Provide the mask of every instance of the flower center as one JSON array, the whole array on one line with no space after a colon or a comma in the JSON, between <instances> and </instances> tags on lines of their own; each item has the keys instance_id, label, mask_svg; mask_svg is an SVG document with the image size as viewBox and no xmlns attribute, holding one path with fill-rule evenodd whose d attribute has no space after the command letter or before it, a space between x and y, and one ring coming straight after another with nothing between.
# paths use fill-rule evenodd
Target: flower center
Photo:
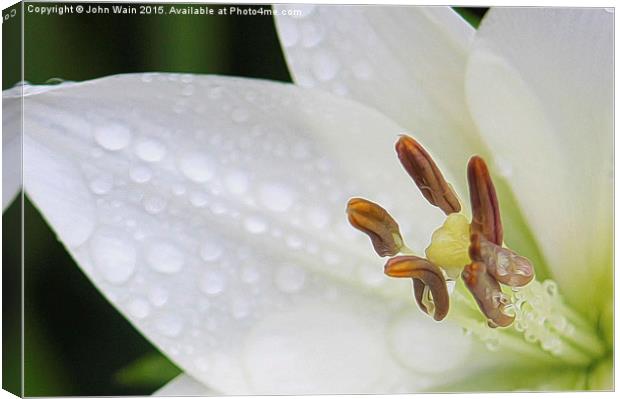
<instances>
[{"instance_id":1,"label":"flower center","mask_svg":"<svg viewBox=\"0 0 620 399\"><path fill-rule=\"evenodd\" d=\"M460 212L461 204L451 185L447 183L429 154L415 139L402 135L396 144L396 152L401 163L429 203L441 209L447 216L442 226L434 232L424 257L416 256L405 244L396 221L379 205L361 198L352 198L347 205L348 218L352 226L368 235L378 255L391 257L384 266L384 273L391 277L412 279L415 299L420 309L440 322L449 314L468 331L482 339L491 350L501 347L529 355L541 360L561 359L576 365L586 365L604 355L605 347L590 324L564 304L557 292L557 286L551 279L543 282L534 281L534 267L528 259L505 247L499 204L493 183L484 160L476 155L469 160L467 170L472 216L471 221ZM448 283L456 284L452 294L448 294ZM456 311L450 311L450 302Z\"/></svg>"}]
</instances>

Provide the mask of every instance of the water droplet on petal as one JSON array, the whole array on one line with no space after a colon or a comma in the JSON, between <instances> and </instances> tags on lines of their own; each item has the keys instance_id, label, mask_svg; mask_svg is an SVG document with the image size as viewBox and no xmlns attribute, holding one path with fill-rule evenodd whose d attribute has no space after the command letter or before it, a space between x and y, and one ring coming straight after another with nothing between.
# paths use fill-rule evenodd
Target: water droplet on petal
<instances>
[{"instance_id":1,"label":"water droplet on petal","mask_svg":"<svg viewBox=\"0 0 620 399\"><path fill-rule=\"evenodd\" d=\"M133 316L140 319L146 318L150 312L150 305L146 300L137 298L139 299L135 299L129 303L128 308L129 313Z\"/></svg>"},{"instance_id":2,"label":"water droplet on petal","mask_svg":"<svg viewBox=\"0 0 620 399\"><path fill-rule=\"evenodd\" d=\"M102 228L95 233L90 242L90 251L95 267L105 280L113 284L122 284L128 281L134 272L136 264L136 251L133 244L133 240L127 236L123 231L109 228Z\"/></svg>"},{"instance_id":3,"label":"water droplet on petal","mask_svg":"<svg viewBox=\"0 0 620 399\"><path fill-rule=\"evenodd\" d=\"M182 90L182 95L186 96L190 96L194 93L195 89L196 88L192 85L186 85Z\"/></svg>"},{"instance_id":4,"label":"water droplet on petal","mask_svg":"<svg viewBox=\"0 0 620 399\"><path fill-rule=\"evenodd\" d=\"M163 198L158 196L148 196L143 202L144 207L147 212L151 214L156 214L161 212L165 209L167 205L167 201Z\"/></svg>"},{"instance_id":5,"label":"water droplet on petal","mask_svg":"<svg viewBox=\"0 0 620 399\"><path fill-rule=\"evenodd\" d=\"M183 185L176 183L172 186L172 191L174 195L180 196L186 193L186 189Z\"/></svg>"},{"instance_id":6,"label":"water droplet on petal","mask_svg":"<svg viewBox=\"0 0 620 399\"><path fill-rule=\"evenodd\" d=\"M129 172L129 175L132 180L137 183L145 183L149 181L152 177L152 173L150 169L142 165L138 165L131 168Z\"/></svg>"},{"instance_id":7,"label":"water droplet on petal","mask_svg":"<svg viewBox=\"0 0 620 399\"><path fill-rule=\"evenodd\" d=\"M210 180L213 176L215 172L213 162L203 154L195 152L194 153L190 153L181 158L179 166L183 174L189 179L195 182L201 183Z\"/></svg>"},{"instance_id":8,"label":"water droplet on petal","mask_svg":"<svg viewBox=\"0 0 620 399\"><path fill-rule=\"evenodd\" d=\"M201 245L200 250L200 255L203 260L207 262L211 262L215 261L220 258L223 252L222 247L221 249L221 244L214 240L209 240Z\"/></svg>"},{"instance_id":9,"label":"water droplet on petal","mask_svg":"<svg viewBox=\"0 0 620 399\"><path fill-rule=\"evenodd\" d=\"M182 251L175 245L169 242L157 240L148 244L146 254L147 263L156 271L167 274L172 274L181 270L185 262L185 257Z\"/></svg>"},{"instance_id":10,"label":"water droplet on petal","mask_svg":"<svg viewBox=\"0 0 620 399\"><path fill-rule=\"evenodd\" d=\"M94 194L102 195L108 193L112 189L113 185L113 179L111 175L103 175L99 176L90 182L90 187Z\"/></svg>"},{"instance_id":11,"label":"water droplet on petal","mask_svg":"<svg viewBox=\"0 0 620 399\"><path fill-rule=\"evenodd\" d=\"M261 202L267 209L278 212L284 212L290 208L294 201L293 191L283 184L277 183L270 183L262 186L259 191L259 198Z\"/></svg>"},{"instance_id":12,"label":"water droplet on petal","mask_svg":"<svg viewBox=\"0 0 620 399\"><path fill-rule=\"evenodd\" d=\"M295 249L300 249L303 245L304 244L302 240L298 237L293 235L286 237L286 243L290 248Z\"/></svg>"},{"instance_id":13,"label":"water droplet on petal","mask_svg":"<svg viewBox=\"0 0 620 399\"><path fill-rule=\"evenodd\" d=\"M125 148L129 143L132 135L130 129L126 126L116 123L94 127L94 137L97 143L106 150L115 151Z\"/></svg>"},{"instance_id":14,"label":"water droplet on petal","mask_svg":"<svg viewBox=\"0 0 620 399\"><path fill-rule=\"evenodd\" d=\"M170 337L175 337L179 336L182 331L183 327L183 323L179 316L172 314L167 314L160 317L156 322L156 326L159 332L163 335Z\"/></svg>"},{"instance_id":15,"label":"water droplet on petal","mask_svg":"<svg viewBox=\"0 0 620 399\"><path fill-rule=\"evenodd\" d=\"M303 287L305 283L305 271L301 267L294 265L284 265L279 268L276 273L275 278L275 282L277 287L282 291L286 293L292 293L299 292Z\"/></svg>"},{"instance_id":16,"label":"water droplet on petal","mask_svg":"<svg viewBox=\"0 0 620 399\"><path fill-rule=\"evenodd\" d=\"M248 302L244 299L239 297L234 297L231 306L232 316L237 319L241 319L248 316L250 312L250 306Z\"/></svg>"},{"instance_id":17,"label":"water droplet on petal","mask_svg":"<svg viewBox=\"0 0 620 399\"><path fill-rule=\"evenodd\" d=\"M284 47L289 47L293 46L297 43L299 35L296 24L292 20L288 18L282 18L278 20L278 35L281 40Z\"/></svg>"},{"instance_id":18,"label":"water droplet on petal","mask_svg":"<svg viewBox=\"0 0 620 399\"><path fill-rule=\"evenodd\" d=\"M138 157L143 160L147 162L158 162L165 156L166 152L166 148L164 144L157 140L153 139L147 139L139 142L135 147L135 152Z\"/></svg>"},{"instance_id":19,"label":"water droplet on petal","mask_svg":"<svg viewBox=\"0 0 620 399\"><path fill-rule=\"evenodd\" d=\"M243 172L237 171L233 171L228 174L225 179L225 184L227 189L233 194L237 194L237 195L245 193L247 191L249 184L248 177Z\"/></svg>"},{"instance_id":20,"label":"water droplet on petal","mask_svg":"<svg viewBox=\"0 0 620 399\"><path fill-rule=\"evenodd\" d=\"M202 278L199 283L201 291L207 295L211 296L215 296L221 294L224 290L226 285L226 281L225 277L222 272L214 270L210 270L204 274Z\"/></svg>"},{"instance_id":21,"label":"water droplet on petal","mask_svg":"<svg viewBox=\"0 0 620 399\"><path fill-rule=\"evenodd\" d=\"M327 227L329 220L329 215L325 209L321 208L313 208L307 213L308 222L313 226L320 229Z\"/></svg>"},{"instance_id":22,"label":"water droplet on petal","mask_svg":"<svg viewBox=\"0 0 620 399\"><path fill-rule=\"evenodd\" d=\"M253 234L259 234L264 233L267 229L267 225L265 221L261 218L257 216L250 216L245 220L244 225L247 231Z\"/></svg>"},{"instance_id":23,"label":"water droplet on petal","mask_svg":"<svg viewBox=\"0 0 620 399\"><path fill-rule=\"evenodd\" d=\"M208 97L213 100L221 98L224 90L223 89L222 87L218 86L214 86L208 90Z\"/></svg>"},{"instance_id":24,"label":"water droplet on petal","mask_svg":"<svg viewBox=\"0 0 620 399\"><path fill-rule=\"evenodd\" d=\"M197 359L196 358L195 364L198 369L203 372L205 372L209 370L210 368L210 363L206 358L202 357Z\"/></svg>"},{"instance_id":25,"label":"water droplet on petal","mask_svg":"<svg viewBox=\"0 0 620 399\"><path fill-rule=\"evenodd\" d=\"M335 57L328 53L317 53L314 58L311 67L313 72L317 79L323 81L327 81L333 79L336 75L339 69L339 64Z\"/></svg>"},{"instance_id":26,"label":"water droplet on petal","mask_svg":"<svg viewBox=\"0 0 620 399\"><path fill-rule=\"evenodd\" d=\"M209 201L208 196L206 193L199 191L195 192L190 193L190 201L192 205L199 208L207 205Z\"/></svg>"},{"instance_id":27,"label":"water droplet on petal","mask_svg":"<svg viewBox=\"0 0 620 399\"><path fill-rule=\"evenodd\" d=\"M496 158L495 161L496 166L500 174L504 177L508 178L512 177L514 172L512 164L508 160L501 158Z\"/></svg>"},{"instance_id":28,"label":"water droplet on petal","mask_svg":"<svg viewBox=\"0 0 620 399\"><path fill-rule=\"evenodd\" d=\"M301 28L302 36L302 45L307 48L315 47L317 45L321 42L324 36L324 31L321 26L313 23L304 23Z\"/></svg>"},{"instance_id":29,"label":"water droplet on petal","mask_svg":"<svg viewBox=\"0 0 620 399\"><path fill-rule=\"evenodd\" d=\"M259 270L255 265L251 264L252 265L247 265L242 268L241 273L241 278L245 283L252 284L257 282L260 278L260 274Z\"/></svg>"},{"instance_id":30,"label":"water droplet on petal","mask_svg":"<svg viewBox=\"0 0 620 399\"><path fill-rule=\"evenodd\" d=\"M149 299L153 305L158 307L162 306L167 302L168 298L168 294L166 290L161 287L154 287L149 291L148 296Z\"/></svg>"}]
</instances>

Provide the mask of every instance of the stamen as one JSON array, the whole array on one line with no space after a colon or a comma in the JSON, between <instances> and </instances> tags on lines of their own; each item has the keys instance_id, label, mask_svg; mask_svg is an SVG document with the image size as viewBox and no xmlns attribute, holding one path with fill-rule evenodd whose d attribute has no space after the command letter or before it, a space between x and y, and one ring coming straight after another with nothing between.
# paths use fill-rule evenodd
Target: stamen
<instances>
[{"instance_id":1,"label":"stamen","mask_svg":"<svg viewBox=\"0 0 620 399\"><path fill-rule=\"evenodd\" d=\"M401 256L389 259L384 268L385 274L391 277L408 278L412 278L413 282L414 295L419 307L426 313L430 315L437 321L443 320L447 314L449 309L449 296L445 279L440 269L426 259L414 256Z\"/></svg>"},{"instance_id":2,"label":"stamen","mask_svg":"<svg viewBox=\"0 0 620 399\"><path fill-rule=\"evenodd\" d=\"M476 232L480 233L488 240L496 244L501 246L503 242L503 232L498 201L495 189L486 165L483 159L477 156L475 156L470 159L467 172L472 210L472 220L471 224L472 232Z\"/></svg>"},{"instance_id":3,"label":"stamen","mask_svg":"<svg viewBox=\"0 0 620 399\"><path fill-rule=\"evenodd\" d=\"M346 210L350 224L357 229L367 234L369 237L375 250L379 256L392 256L399 253L404 244L399 230L399 226L386 210L377 204L361 198L351 198L348 203Z\"/></svg>"},{"instance_id":4,"label":"stamen","mask_svg":"<svg viewBox=\"0 0 620 399\"><path fill-rule=\"evenodd\" d=\"M506 306L510 303L508 298L502 292L498 282L487 272L487 268L483 262L474 261L463 269L462 276L467 287L474 297L480 309L488 319L489 327L506 327L512 324L514 320L514 315L509 315L505 312Z\"/></svg>"},{"instance_id":5,"label":"stamen","mask_svg":"<svg viewBox=\"0 0 620 399\"><path fill-rule=\"evenodd\" d=\"M499 282L514 287L521 287L531 282L534 277L534 269L530 261L526 258L517 254L513 251L494 244L487 240L478 233L473 233L471 237L469 252L471 259L483 262L486 266L488 272Z\"/></svg>"},{"instance_id":6,"label":"stamen","mask_svg":"<svg viewBox=\"0 0 620 399\"><path fill-rule=\"evenodd\" d=\"M426 151L419 143L409 136L402 135L397 142L395 148L402 165L421 191L424 197L433 205L438 207L447 215L461 211L461 206L457 196L452 187L446 181L430 155Z\"/></svg>"}]
</instances>

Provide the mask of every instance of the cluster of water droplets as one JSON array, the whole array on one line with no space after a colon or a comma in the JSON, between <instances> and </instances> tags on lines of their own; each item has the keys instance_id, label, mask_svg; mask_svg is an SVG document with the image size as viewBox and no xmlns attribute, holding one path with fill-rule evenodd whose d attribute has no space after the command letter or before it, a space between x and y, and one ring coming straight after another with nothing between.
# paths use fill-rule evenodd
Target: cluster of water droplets
<instances>
[{"instance_id":1,"label":"cluster of water droplets","mask_svg":"<svg viewBox=\"0 0 620 399\"><path fill-rule=\"evenodd\" d=\"M69 163L79 165L75 181L84 180L83 200L73 205L76 214L84 214L81 235L68 242L79 262L112 301L122 308L168 352L179 356L200 353L192 356L197 372L205 372L215 360L207 354L229 347L231 354L248 327L265 316L265 309L276 310L294 306L296 300L310 293L318 301L335 301L342 290L325 289L336 281L391 291L379 264L373 261L367 240L348 225L343 210L349 195L365 191L351 184L338 187L340 169L315 146L302 126L284 122L274 124L267 121L287 112L287 107L298 100L286 94L274 100L241 80L233 89L220 85L216 77L196 79L190 75L148 74L134 77L143 84L158 81L166 96L174 92L172 108L160 106L164 95L157 91L152 93L153 103L135 107L130 96L114 104L124 110L132 110L128 119L118 110L97 107L86 100L76 101L75 108L98 109L97 114L87 111L71 116L71 124L57 136L47 135L52 147L74 134L80 137L78 156ZM297 105L288 112L304 112L308 117L331 116L311 105ZM125 90L122 80L115 90ZM287 255L274 258L273 253ZM274 162L282 165L273 169Z\"/></svg>"},{"instance_id":2,"label":"cluster of water droplets","mask_svg":"<svg viewBox=\"0 0 620 399\"><path fill-rule=\"evenodd\" d=\"M550 279L543 282L534 281L523 288L515 289L513 293L513 309L515 316L514 328L523 334L525 341L532 343L538 343L542 349L555 355L561 354L565 349L566 344L560 337L573 335L575 327L569 322L563 313L561 300L556 283Z\"/></svg>"},{"instance_id":3,"label":"cluster of water droplets","mask_svg":"<svg viewBox=\"0 0 620 399\"><path fill-rule=\"evenodd\" d=\"M349 95L349 88L347 82L354 85L356 81L365 81L371 79L376 72L372 62L366 58L361 58L350 40L351 33L349 25L345 28L338 24L330 26L331 21L342 21L343 19L320 18L322 13L337 13L343 11L336 8L326 10L312 6L306 9L299 15L289 18L281 18L277 20L279 33L283 45L289 54L293 55L289 61L296 65L295 69L295 79L298 84L305 87L323 87L338 95ZM373 36L366 38L370 49L377 40L376 37ZM358 13L358 10L347 10L347 17L352 17L351 13ZM336 34L337 38L327 36ZM368 35L372 35L368 31L364 31ZM343 57L347 62L342 62ZM331 47L335 45L339 48Z\"/></svg>"}]
</instances>

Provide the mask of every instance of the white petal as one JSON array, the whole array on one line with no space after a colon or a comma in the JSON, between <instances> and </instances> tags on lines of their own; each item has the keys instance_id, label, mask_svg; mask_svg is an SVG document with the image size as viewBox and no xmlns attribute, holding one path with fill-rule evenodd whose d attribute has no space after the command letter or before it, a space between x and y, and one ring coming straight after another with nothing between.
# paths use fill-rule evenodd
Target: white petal
<instances>
[{"instance_id":1,"label":"white petal","mask_svg":"<svg viewBox=\"0 0 620 399\"><path fill-rule=\"evenodd\" d=\"M422 142L441 163L459 177L453 184L462 189L465 182L462 176L468 158L475 153L484 154L484 149L474 128L465 103L464 90L464 77L467 52L474 35L474 29L449 7L408 7L396 6L384 7L362 6L313 6L303 9L302 16L279 15L276 19L279 35L290 70L297 84L306 87L316 87L349 97L378 109L396 121ZM275 7L282 12L297 10L299 5L284 5Z\"/></svg>"},{"instance_id":2,"label":"white petal","mask_svg":"<svg viewBox=\"0 0 620 399\"><path fill-rule=\"evenodd\" d=\"M12 101L3 101L2 126L2 209L5 210L13 201L18 193L21 189L21 168L22 164L21 135L22 110L21 101L21 95L22 91L20 87L17 87L5 92L5 96L12 98Z\"/></svg>"},{"instance_id":3,"label":"white petal","mask_svg":"<svg viewBox=\"0 0 620 399\"><path fill-rule=\"evenodd\" d=\"M221 393L215 391L204 385L187 374L181 374L173 379L164 386L155 392L152 396L221 396Z\"/></svg>"},{"instance_id":4,"label":"white petal","mask_svg":"<svg viewBox=\"0 0 620 399\"><path fill-rule=\"evenodd\" d=\"M25 99L25 189L86 273L115 306L174 362L201 382L223 393L395 392L416 390L431 382L432 374L458 367L469 353L469 340L455 327L445 323L440 325L421 315L412 302L410 282L389 280L382 275L382 261L371 254L369 240L346 224L345 203L351 195L375 196L416 233L410 244L422 248L427 233L442 217L432 212L394 159L391 136L400 129L377 112L336 97L290 85L231 78L182 75L121 75L54 90ZM443 359L429 368L429 361Z\"/></svg>"},{"instance_id":5,"label":"white petal","mask_svg":"<svg viewBox=\"0 0 620 399\"><path fill-rule=\"evenodd\" d=\"M568 295L568 299L594 317L592 296L597 294L607 295L611 286L612 164L613 98L613 15L603 9L519 8L492 9L482 23L469 63L467 78L467 91L470 107L481 132L492 148L498 169L507 177L537 238L554 276Z\"/></svg>"}]
</instances>

